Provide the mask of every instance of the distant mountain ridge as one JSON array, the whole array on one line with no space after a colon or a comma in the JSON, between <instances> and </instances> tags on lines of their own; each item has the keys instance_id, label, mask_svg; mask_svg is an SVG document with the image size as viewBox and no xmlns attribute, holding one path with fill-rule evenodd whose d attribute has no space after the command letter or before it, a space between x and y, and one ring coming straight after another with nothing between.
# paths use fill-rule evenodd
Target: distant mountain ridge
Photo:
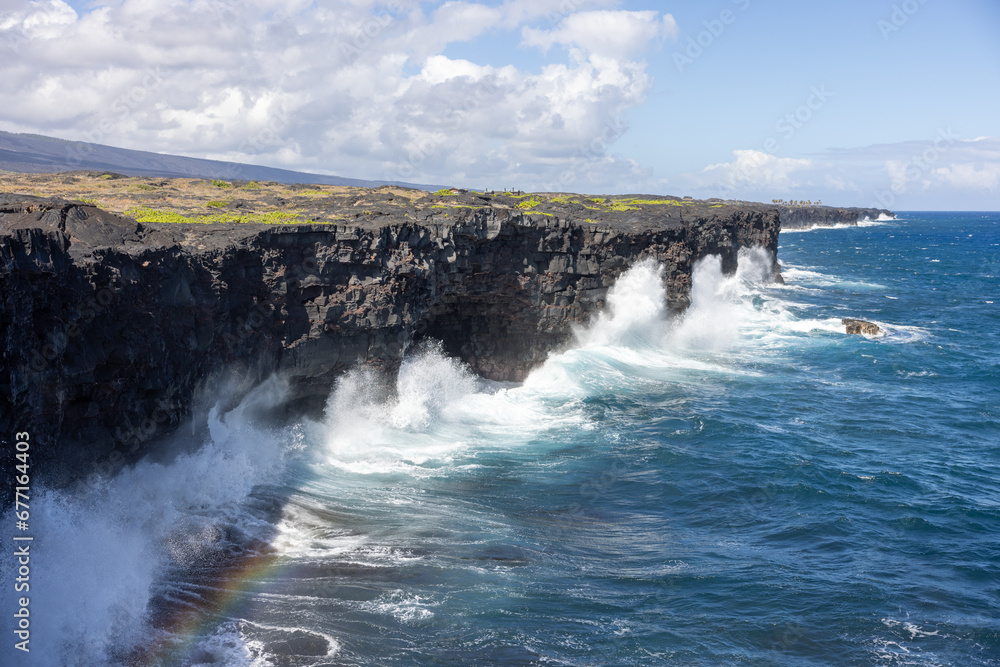
<instances>
[{"instance_id":1,"label":"distant mountain ridge","mask_svg":"<svg viewBox=\"0 0 1000 667\"><path fill-rule=\"evenodd\" d=\"M109 171L131 176L142 176L180 178L207 178L252 181L271 181L288 184L299 183L373 187L392 185L435 191L442 186L413 184L397 181L372 181L309 173L262 166L178 156L120 148L98 144L65 140L41 135L12 133L0 131L0 170L22 173L52 173L81 170L92 171Z\"/></svg>"}]
</instances>

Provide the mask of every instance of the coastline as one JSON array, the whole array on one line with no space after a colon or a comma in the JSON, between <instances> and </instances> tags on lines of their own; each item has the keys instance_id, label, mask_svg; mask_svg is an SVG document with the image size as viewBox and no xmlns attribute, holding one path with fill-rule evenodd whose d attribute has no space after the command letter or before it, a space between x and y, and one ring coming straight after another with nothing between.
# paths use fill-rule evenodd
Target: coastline
<instances>
[{"instance_id":1,"label":"coastline","mask_svg":"<svg viewBox=\"0 0 1000 667\"><path fill-rule=\"evenodd\" d=\"M5 310L3 377L10 377L2 428L29 428L55 447L37 452L44 467L64 482L94 461L127 451L118 461L133 460L189 418L199 396L224 383L237 386L235 401L276 372L287 378L292 390L286 403L273 408L281 414L317 414L337 377L360 363L393 374L408 348L424 339L441 340L445 351L485 378L518 382L602 308L607 291L621 273L641 259L654 258L663 266L667 304L676 312L688 307L693 263L709 255L719 255L724 273L734 272L740 251L760 246L770 254L774 275L780 222L775 207L638 195L598 197L560 193L480 193L452 190L433 193L395 188L296 187L206 182L91 177L116 186L141 220L94 206L99 202L0 194L0 283L11 307ZM236 216L271 216L280 208L310 222L287 224L230 221ZM213 224L188 221L196 215L224 220ZM228 202L220 215L214 205L221 191ZM149 221L167 215L187 216L177 222Z\"/></svg>"}]
</instances>

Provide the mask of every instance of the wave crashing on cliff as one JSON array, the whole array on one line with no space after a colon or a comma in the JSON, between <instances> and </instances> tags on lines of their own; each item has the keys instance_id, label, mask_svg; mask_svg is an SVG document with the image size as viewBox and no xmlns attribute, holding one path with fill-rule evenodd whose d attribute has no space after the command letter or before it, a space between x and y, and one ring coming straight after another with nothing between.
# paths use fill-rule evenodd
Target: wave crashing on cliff
<instances>
[{"instance_id":1,"label":"wave crashing on cliff","mask_svg":"<svg viewBox=\"0 0 1000 667\"><path fill-rule=\"evenodd\" d=\"M577 407L579 401L607 394L642 390L643 382L663 382L678 378L684 369L699 371L718 367L720 360L713 357L736 344L742 328L751 320L768 327L770 315L753 302L757 289L771 282L773 259L763 249L743 250L735 275L723 276L721 260L713 255L695 264L691 306L682 316L670 318L663 285L663 269L653 260L639 262L621 276L607 295L607 306L590 324L575 331L575 341L567 350L553 354L520 385L511 386L479 379L458 361L446 356L439 345L427 345L404 360L393 387L367 369L354 370L339 381L327 405L327 419L316 431L324 446L325 462L353 473L401 473L428 475L484 447L516 447L557 430L593 427Z\"/></svg>"},{"instance_id":2,"label":"wave crashing on cliff","mask_svg":"<svg viewBox=\"0 0 1000 667\"><path fill-rule=\"evenodd\" d=\"M706 258L694 268L690 307L681 316L668 313L660 266L642 261L620 276L600 313L521 384L486 382L429 341L414 349L391 380L361 367L341 377L329 396L324 417L275 427L257 419L257 407L281 400L282 384L271 380L228 414L210 413L205 442L162 461L142 461L114 476L34 498L32 616L40 664L91 665L581 664L830 662L836 655L856 664L968 664L979 650L997 650L989 597L956 583L953 605L939 615L922 602L950 578L993 576L983 536L1000 531L1000 515L976 493L927 494L962 471L964 484L987 487L999 473L985 390L958 396L950 376L990 386L990 351L976 351L976 338L929 323L918 333L907 319L958 274L949 268L922 292L908 271L885 268L876 282L842 260L854 252L861 267L880 252L889 225L837 232L876 240L853 244L850 253L830 235L796 235L783 249L785 285L772 283L772 259L760 251L741 252L736 273L724 276L719 258ZM890 332L875 339L846 335L840 317L865 315ZM756 611L734 636L732 625L746 607ZM951 457L946 443L960 440L968 455ZM969 319L963 327L987 339L986 327ZM876 561L884 576L855 565ZM822 602L837 596L851 602L830 607Z\"/></svg>"},{"instance_id":3,"label":"wave crashing on cliff","mask_svg":"<svg viewBox=\"0 0 1000 667\"><path fill-rule=\"evenodd\" d=\"M109 479L91 479L73 491L47 491L35 500L35 524L39 532L37 576L40 583L33 597L38 619L35 626L42 655L66 665L126 658L140 646L148 645L152 630L145 624L171 607L199 606L205 597L183 581L185 568L197 570L230 554L277 544L279 557L295 557L296 536L303 527L286 519L297 511L285 509L276 529L260 511L246 509L271 493L265 487L287 483L287 457L307 462L316 478L331 482L330 467L354 478L376 475L375 487L399 474L414 478L448 474L454 468L474 466L477 455L486 450L511 450L547 438L553 443L573 430L597 428L579 408L579 401L609 392L636 391L636 380L665 380L680 366L704 368L704 362L684 356L683 348L715 349L732 340L738 319L731 316L747 293L744 287L769 274L771 259L761 252L743 253L737 275L724 278L717 256L701 261L694 271L693 305L681 319L669 320L662 282L662 268L652 261L640 262L624 274L608 294L608 309L577 333L575 345L553 356L519 387L482 380L431 342L406 358L393 386L368 368L356 369L340 379L327 404L327 420L275 430L259 428L251 417L258 406L280 402L283 389L275 379L255 390L234 410L223 416L213 409L208 420L209 439L198 449L162 463L145 460ZM211 635L202 638L203 650L236 662L263 650L256 642L233 642ZM168 647L176 626L153 630ZM314 544L301 553L318 554Z\"/></svg>"}]
</instances>

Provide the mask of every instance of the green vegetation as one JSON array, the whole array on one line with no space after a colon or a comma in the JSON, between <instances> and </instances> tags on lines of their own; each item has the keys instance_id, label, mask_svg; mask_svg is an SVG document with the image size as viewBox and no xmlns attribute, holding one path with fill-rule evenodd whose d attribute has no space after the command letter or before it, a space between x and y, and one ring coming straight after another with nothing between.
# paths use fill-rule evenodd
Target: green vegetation
<instances>
[{"instance_id":1,"label":"green vegetation","mask_svg":"<svg viewBox=\"0 0 1000 667\"><path fill-rule=\"evenodd\" d=\"M596 197L582 198L571 195L559 195L548 201L554 204L576 204L593 211L602 211L625 212L640 210L643 206L676 206L695 205L694 201L686 202L670 198L656 199L626 198Z\"/></svg>"},{"instance_id":2,"label":"green vegetation","mask_svg":"<svg viewBox=\"0 0 1000 667\"><path fill-rule=\"evenodd\" d=\"M533 198L522 201L517 204L517 208L523 210L527 210L538 206L543 202L539 199L533 197Z\"/></svg>"},{"instance_id":3,"label":"green vegetation","mask_svg":"<svg viewBox=\"0 0 1000 667\"><path fill-rule=\"evenodd\" d=\"M162 211L150 209L146 207L139 206L125 211L125 215L134 218L137 222L156 223L186 223L196 222L178 213L170 211Z\"/></svg>"},{"instance_id":4,"label":"green vegetation","mask_svg":"<svg viewBox=\"0 0 1000 667\"><path fill-rule=\"evenodd\" d=\"M111 174L103 174L99 177L100 179L101 180L111 180L115 177Z\"/></svg>"},{"instance_id":5,"label":"green vegetation","mask_svg":"<svg viewBox=\"0 0 1000 667\"><path fill-rule=\"evenodd\" d=\"M254 190L259 189L261 189L261 184L255 181L251 181L247 183L246 183L244 187L246 189Z\"/></svg>"},{"instance_id":6,"label":"green vegetation","mask_svg":"<svg viewBox=\"0 0 1000 667\"><path fill-rule=\"evenodd\" d=\"M323 191L318 189L307 189L294 192L290 193L294 195L305 196L327 196L329 193Z\"/></svg>"},{"instance_id":7,"label":"green vegetation","mask_svg":"<svg viewBox=\"0 0 1000 667\"><path fill-rule=\"evenodd\" d=\"M206 205L211 208L223 208L229 205L229 202L220 200L218 201L209 201Z\"/></svg>"},{"instance_id":8,"label":"green vegetation","mask_svg":"<svg viewBox=\"0 0 1000 667\"><path fill-rule=\"evenodd\" d=\"M310 222L297 213L278 211L274 211L262 213L235 213L231 212L206 215L188 216L172 211L155 210L142 206L127 210L125 214L140 222L155 223L188 223L211 224L239 223L274 224L297 224Z\"/></svg>"},{"instance_id":9,"label":"green vegetation","mask_svg":"<svg viewBox=\"0 0 1000 667\"><path fill-rule=\"evenodd\" d=\"M635 199L631 200L621 200L629 205L638 206L650 205L651 206L662 205L681 206L682 204L680 201L667 199L657 200L652 200Z\"/></svg>"},{"instance_id":10,"label":"green vegetation","mask_svg":"<svg viewBox=\"0 0 1000 667\"><path fill-rule=\"evenodd\" d=\"M454 196L458 193L452 192L450 188L444 188L434 193L437 196Z\"/></svg>"},{"instance_id":11,"label":"green vegetation","mask_svg":"<svg viewBox=\"0 0 1000 667\"><path fill-rule=\"evenodd\" d=\"M216 187L225 189L226 188L230 188L233 186L230 182L222 180L211 180L211 184Z\"/></svg>"},{"instance_id":12,"label":"green vegetation","mask_svg":"<svg viewBox=\"0 0 1000 667\"><path fill-rule=\"evenodd\" d=\"M631 205L629 203L622 201L617 201L608 205L609 209L616 212L624 212L631 211L640 210L640 207Z\"/></svg>"},{"instance_id":13,"label":"green vegetation","mask_svg":"<svg viewBox=\"0 0 1000 667\"><path fill-rule=\"evenodd\" d=\"M86 205L97 207L100 207L100 203L96 199L88 198L80 198L76 200L79 201Z\"/></svg>"},{"instance_id":14,"label":"green vegetation","mask_svg":"<svg viewBox=\"0 0 1000 667\"><path fill-rule=\"evenodd\" d=\"M205 216L204 219L199 219L198 222L211 223L247 223L270 224L297 224L311 222L299 214L291 212L279 211L273 211L264 213L232 213L218 214L211 216Z\"/></svg>"}]
</instances>

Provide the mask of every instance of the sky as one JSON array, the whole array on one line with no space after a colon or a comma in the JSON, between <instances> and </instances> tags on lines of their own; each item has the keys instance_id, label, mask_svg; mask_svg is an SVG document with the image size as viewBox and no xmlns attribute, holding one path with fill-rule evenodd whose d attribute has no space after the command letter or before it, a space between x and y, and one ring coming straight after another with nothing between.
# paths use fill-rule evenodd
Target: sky
<instances>
[{"instance_id":1,"label":"sky","mask_svg":"<svg viewBox=\"0 0 1000 667\"><path fill-rule=\"evenodd\" d=\"M1000 3L995 0L841 0L837 3L767 0L647 2L640 0L324 1L292 0L0 0L0 130L34 133L129 148L368 179L444 184L481 189L663 194L768 201L779 199L908 210L1000 210Z\"/></svg>"}]
</instances>

